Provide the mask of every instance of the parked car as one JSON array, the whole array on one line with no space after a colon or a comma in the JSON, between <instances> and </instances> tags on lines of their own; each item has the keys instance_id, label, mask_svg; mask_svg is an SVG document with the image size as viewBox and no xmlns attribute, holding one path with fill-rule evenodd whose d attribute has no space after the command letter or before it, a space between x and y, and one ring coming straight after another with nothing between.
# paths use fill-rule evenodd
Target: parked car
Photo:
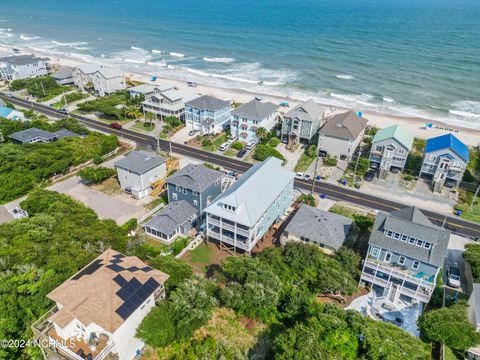
<instances>
[{"instance_id":1,"label":"parked car","mask_svg":"<svg viewBox=\"0 0 480 360\"><path fill-rule=\"evenodd\" d=\"M114 122L115 123L111 123L110 126L111 128L118 129L122 129L122 125L118 123Z\"/></svg>"},{"instance_id":2,"label":"parked car","mask_svg":"<svg viewBox=\"0 0 480 360\"><path fill-rule=\"evenodd\" d=\"M372 171L368 171L364 176L364 180L369 182L373 181L373 180L375 177L375 173Z\"/></svg>"},{"instance_id":3,"label":"parked car","mask_svg":"<svg viewBox=\"0 0 480 360\"><path fill-rule=\"evenodd\" d=\"M250 150L254 148L253 147L255 146L255 143L253 142L249 142L245 145L244 149L246 150Z\"/></svg>"},{"instance_id":4,"label":"parked car","mask_svg":"<svg viewBox=\"0 0 480 360\"><path fill-rule=\"evenodd\" d=\"M232 141L233 142L237 140L238 138L238 136L232 135L230 135L228 139L228 141Z\"/></svg>"},{"instance_id":5,"label":"parked car","mask_svg":"<svg viewBox=\"0 0 480 360\"><path fill-rule=\"evenodd\" d=\"M238 178L239 174L237 171L231 171L227 172L227 175L235 178L236 179Z\"/></svg>"},{"instance_id":6,"label":"parked car","mask_svg":"<svg viewBox=\"0 0 480 360\"><path fill-rule=\"evenodd\" d=\"M450 268L448 272L448 285L451 287L458 288L461 286L460 279L460 272L458 268L456 267L450 267Z\"/></svg>"},{"instance_id":7,"label":"parked car","mask_svg":"<svg viewBox=\"0 0 480 360\"><path fill-rule=\"evenodd\" d=\"M263 97L259 96L257 96L256 95L255 100L259 101L263 101Z\"/></svg>"},{"instance_id":8,"label":"parked car","mask_svg":"<svg viewBox=\"0 0 480 360\"><path fill-rule=\"evenodd\" d=\"M236 156L238 157L236 158L242 158L246 155L247 151L246 149L243 149L239 151Z\"/></svg>"},{"instance_id":9,"label":"parked car","mask_svg":"<svg viewBox=\"0 0 480 360\"><path fill-rule=\"evenodd\" d=\"M304 180L307 181L308 181L312 178L311 177L309 174L305 174L304 176Z\"/></svg>"},{"instance_id":10,"label":"parked car","mask_svg":"<svg viewBox=\"0 0 480 360\"><path fill-rule=\"evenodd\" d=\"M227 142L226 142L222 144L219 148L220 151L225 151L230 147L231 143Z\"/></svg>"},{"instance_id":11,"label":"parked car","mask_svg":"<svg viewBox=\"0 0 480 360\"><path fill-rule=\"evenodd\" d=\"M305 173L298 172L295 174L295 178L299 180L303 180L305 175L303 174Z\"/></svg>"},{"instance_id":12,"label":"parked car","mask_svg":"<svg viewBox=\"0 0 480 360\"><path fill-rule=\"evenodd\" d=\"M56 111L62 114L68 115L68 110L64 108L60 108Z\"/></svg>"},{"instance_id":13,"label":"parked car","mask_svg":"<svg viewBox=\"0 0 480 360\"><path fill-rule=\"evenodd\" d=\"M400 172L400 169L397 167L391 167L390 172L395 174Z\"/></svg>"},{"instance_id":14,"label":"parked car","mask_svg":"<svg viewBox=\"0 0 480 360\"><path fill-rule=\"evenodd\" d=\"M199 130L192 130L188 132L188 134L189 136L193 136L199 132Z\"/></svg>"},{"instance_id":15,"label":"parked car","mask_svg":"<svg viewBox=\"0 0 480 360\"><path fill-rule=\"evenodd\" d=\"M187 84L189 87L197 87L197 83L194 81L188 81Z\"/></svg>"}]
</instances>

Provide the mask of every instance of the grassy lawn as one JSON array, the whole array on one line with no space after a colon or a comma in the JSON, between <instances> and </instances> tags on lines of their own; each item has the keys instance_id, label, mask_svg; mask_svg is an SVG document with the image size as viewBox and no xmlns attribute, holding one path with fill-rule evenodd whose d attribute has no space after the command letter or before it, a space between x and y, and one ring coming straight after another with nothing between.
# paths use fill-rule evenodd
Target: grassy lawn
<instances>
[{"instance_id":1,"label":"grassy lawn","mask_svg":"<svg viewBox=\"0 0 480 360\"><path fill-rule=\"evenodd\" d=\"M138 122L133 126L129 129L136 130L143 132L150 132L154 130L155 128L155 123L153 123L153 126L150 126L151 124L147 122L148 123L142 122Z\"/></svg>"},{"instance_id":2,"label":"grassy lawn","mask_svg":"<svg viewBox=\"0 0 480 360\"><path fill-rule=\"evenodd\" d=\"M297 172L304 172L308 169L311 164L315 159L315 157L310 157L305 153L303 153L297 162L294 169Z\"/></svg>"},{"instance_id":3,"label":"grassy lawn","mask_svg":"<svg viewBox=\"0 0 480 360\"><path fill-rule=\"evenodd\" d=\"M64 86L57 84L53 78L49 76L41 76L43 77L25 79L17 80L12 81L9 87L10 91L16 91L26 89L29 94L33 96L37 97L40 102L44 102L50 100L55 97L65 92L73 91L73 87L68 86Z\"/></svg>"},{"instance_id":4,"label":"grassy lawn","mask_svg":"<svg viewBox=\"0 0 480 360\"><path fill-rule=\"evenodd\" d=\"M146 209L151 210L163 203L163 204L167 204L167 202L168 202L166 197L158 197L149 203L144 205L144 206Z\"/></svg>"},{"instance_id":5,"label":"grassy lawn","mask_svg":"<svg viewBox=\"0 0 480 360\"><path fill-rule=\"evenodd\" d=\"M212 249L205 243L203 241L198 247L191 251L190 251L192 263L196 263L206 265L211 263L213 259Z\"/></svg>"},{"instance_id":6,"label":"grassy lawn","mask_svg":"<svg viewBox=\"0 0 480 360\"><path fill-rule=\"evenodd\" d=\"M228 137L229 136L225 134L221 134L219 135L218 135L212 139L208 138L205 138L201 141L202 147L205 150L212 152L216 151L223 143L227 141Z\"/></svg>"},{"instance_id":7,"label":"grassy lawn","mask_svg":"<svg viewBox=\"0 0 480 360\"><path fill-rule=\"evenodd\" d=\"M100 113L100 117L108 120L123 121L131 119L135 119L141 116L140 108L140 104L136 103L136 100L129 97L128 91L120 91L110 95L98 98L94 100L87 101L78 105L78 110L82 113Z\"/></svg>"},{"instance_id":8,"label":"grassy lawn","mask_svg":"<svg viewBox=\"0 0 480 360\"><path fill-rule=\"evenodd\" d=\"M62 108L66 107L66 105L75 101L81 100L86 98L90 95L77 91L76 92L72 92L67 94L59 101L53 104L52 103L52 107L57 108Z\"/></svg>"},{"instance_id":9,"label":"grassy lawn","mask_svg":"<svg viewBox=\"0 0 480 360\"><path fill-rule=\"evenodd\" d=\"M230 157L234 157L238 152L237 150L230 148L226 150L223 154L224 155Z\"/></svg>"},{"instance_id":10,"label":"grassy lawn","mask_svg":"<svg viewBox=\"0 0 480 360\"><path fill-rule=\"evenodd\" d=\"M461 217L465 219L476 223L480 223L480 199L478 196L475 200L472 208L470 211L470 205L472 201L474 194L466 191L460 188L458 196L459 201L455 207L455 210L461 210L462 212Z\"/></svg>"}]
</instances>

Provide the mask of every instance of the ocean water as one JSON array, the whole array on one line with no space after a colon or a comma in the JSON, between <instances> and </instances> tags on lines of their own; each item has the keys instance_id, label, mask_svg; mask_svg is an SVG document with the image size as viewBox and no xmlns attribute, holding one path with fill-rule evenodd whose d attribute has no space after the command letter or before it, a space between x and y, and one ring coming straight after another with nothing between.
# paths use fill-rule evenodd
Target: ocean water
<instances>
[{"instance_id":1,"label":"ocean water","mask_svg":"<svg viewBox=\"0 0 480 360\"><path fill-rule=\"evenodd\" d=\"M49 51L52 56L59 55L119 66L127 70L259 92L290 96L300 99L312 98L323 103L392 114L419 116L445 121L451 124L480 129L480 0L178 0L79 0L75 1L43 0L0 0L0 42L34 50Z\"/></svg>"}]
</instances>

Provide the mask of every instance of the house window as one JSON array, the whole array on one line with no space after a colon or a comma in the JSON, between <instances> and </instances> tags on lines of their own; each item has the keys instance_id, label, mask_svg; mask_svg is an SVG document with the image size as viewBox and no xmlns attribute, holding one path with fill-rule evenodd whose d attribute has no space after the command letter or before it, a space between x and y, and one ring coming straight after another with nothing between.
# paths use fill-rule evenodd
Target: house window
<instances>
[{"instance_id":1,"label":"house window","mask_svg":"<svg viewBox=\"0 0 480 360\"><path fill-rule=\"evenodd\" d=\"M423 241L421 240L417 240L416 245L422 247L423 245Z\"/></svg>"},{"instance_id":2,"label":"house window","mask_svg":"<svg viewBox=\"0 0 480 360\"><path fill-rule=\"evenodd\" d=\"M397 233L395 233L394 236L394 238L398 240L399 239L400 239L401 234Z\"/></svg>"},{"instance_id":3,"label":"house window","mask_svg":"<svg viewBox=\"0 0 480 360\"><path fill-rule=\"evenodd\" d=\"M403 149L399 149L398 152L400 154L404 154L405 152L405 150Z\"/></svg>"},{"instance_id":4,"label":"house window","mask_svg":"<svg viewBox=\"0 0 480 360\"><path fill-rule=\"evenodd\" d=\"M379 253L379 249L375 247L372 247L370 252L372 256L372 257L377 258L378 258Z\"/></svg>"},{"instance_id":5,"label":"house window","mask_svg":"<svg viewBox=\"0 0 480 360\"><path fill-rule=\"evenodd\" d=\"M198 201L197 200L193 200L194 207L195 206L199 205L198 204Z\"/></svg>"},{"instance_id":6,"label":"house window","mask_svg":"<svg viewBox=\"0 0 480 360\"><path fill-rule=\"evenodd\" d=\"M212 199L212 196L208 196L207 199L207 205L211 203Z\"/></svg>"},{"instance_id":7,"label":"house window","mask_svg":"<svg viewBox=\"0 0 480 360\"><path fill-rule=\"evenodd\" d=\"M184 195L185 194L187 194L187 190L185 187L183 190Z\"/></svg>"},{"instance_id":8,"label":"house window","mask_svg":"<svg viewBox=\"0 0 480 360\"><path fill-rule=\"evenodd\" d=\"M400 256L398 262L398 264L403 265L405 264L406 258L404 256Z\"/></svg>"},{"instance_id":9,"label":"house window","mask_svg":"<svg viewBox=\"0 0 480 360\"><path fill-rule=\"evenodd\" d=\"M392 237L393 236L393 232L391 231L387 231L387 235L388 237Z\"/></svg>"},{"instance_id":10,"label":"house window","mask_svg":"<svg viewBox=\"0 0 480 360\"><path fill-rule=\"evenodd\" d=\"M194 196L198 196L199 193L197 191L193 191L193 194Z\"/></svg>"},{"instance_id":11,"label":"house window","mask_svg":"<svg viewBox=\"0 0 480 360\"><path fill-rule=\"evenodd\" d=\"M432 244L428 242L425 242L424 244L424 248L429 249L430 249Z\"/></svg>"},{"instance_id":12,"label":"house window","mask_svg":"<svg viewBox=\"0 0 480 360\"><path fill-rule=\"evenodd\" d=\"M408 240L408 236L406 235L402 235L401 241L402 240L403 241L407 241Z\"/></svg>"},{"instance_id":13,"label":"house window","mask_svg":"<svg viewBox=\"0 0 480 360\"><path fill-rule=\"evenodd\" d=\"M172 193L172 196L173 200L177 200L177 194L176 193Z\"/></svg>"},{"instance_id":14,"label":"house window","mask_svg":"<svg viewBox=\"0 0 480 360\"><path fill-rule=\"evenodd\" d=\"M434 155L430 155L429 159L431 160L435 160L436 158L436 156Z\"/></svg>"},{"instance_id":15,"label":"house window","mask_svg":"<svg viewBox=\"0 0 480 360\"><path fill-rule=\"evenodd\" d=\"M392 254L390 252L386 252L385 254L384 261L385 262L389 263L391 260Z\"/></svg>"},{"instance_id":16,"label":"house window","mask_svg":"<svg viewBox=\"0 0 480 360\"><path fill-rule=\"evenodd\" d=\"M176 186L176 190L180 192L182 191L182 187L180 186Z\"/></svg>"},{"instance_id":17,"label":"house window","mask_svg":"<svg viewBox=\"0 0 480 360\"><path fill-rule=\"evenodd\" d=\"M420 264L419 261L415 260L414 262L413 260L412 268L416 270L418 269Z\"/></svg>"},{"instance_id":18,"label":"house window","mask_svg":"<svg viewBox=\"0 0 480 360\"><path fill-rule=\"evenodd\" d=\"M411 244L414 244L416 240L415 238L411 237L409 240L410 245Z\"/></svg>"}]
</instances>

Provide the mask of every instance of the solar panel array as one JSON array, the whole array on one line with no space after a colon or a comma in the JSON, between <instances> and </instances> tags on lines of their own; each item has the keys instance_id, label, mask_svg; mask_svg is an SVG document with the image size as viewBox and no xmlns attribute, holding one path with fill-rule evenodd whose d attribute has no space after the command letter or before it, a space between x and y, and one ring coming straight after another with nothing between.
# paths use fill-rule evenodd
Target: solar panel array
<instances>
[{"instance_id":1,"label":"solar panel array","mask_svg":"<svg viewBox=\"0 0 480 360\"><path fill-rule=\"evenodd\" d=\"M77 280L81 278L82 276L86 275L90 275L92 274L101 267L102 267L102 260L97 259L79 272L73 277L72 276L72 280Z\"/></svg>"},{"instance_id":2,"label":"solar panel array","mask_svg":"<svg viewBox=\"0 0 480 360\"><path fill-rule=\"evenodd\" d=\"M125 320L137 309L138 309L143 302L158 288L160 284L155 279L151 278L143 284L134 277L130 281L126 281L119 273L113 280L122 287L116 293L124 302L116 311L118 315L119 315Z\"/></svg>"}]
</instances>

